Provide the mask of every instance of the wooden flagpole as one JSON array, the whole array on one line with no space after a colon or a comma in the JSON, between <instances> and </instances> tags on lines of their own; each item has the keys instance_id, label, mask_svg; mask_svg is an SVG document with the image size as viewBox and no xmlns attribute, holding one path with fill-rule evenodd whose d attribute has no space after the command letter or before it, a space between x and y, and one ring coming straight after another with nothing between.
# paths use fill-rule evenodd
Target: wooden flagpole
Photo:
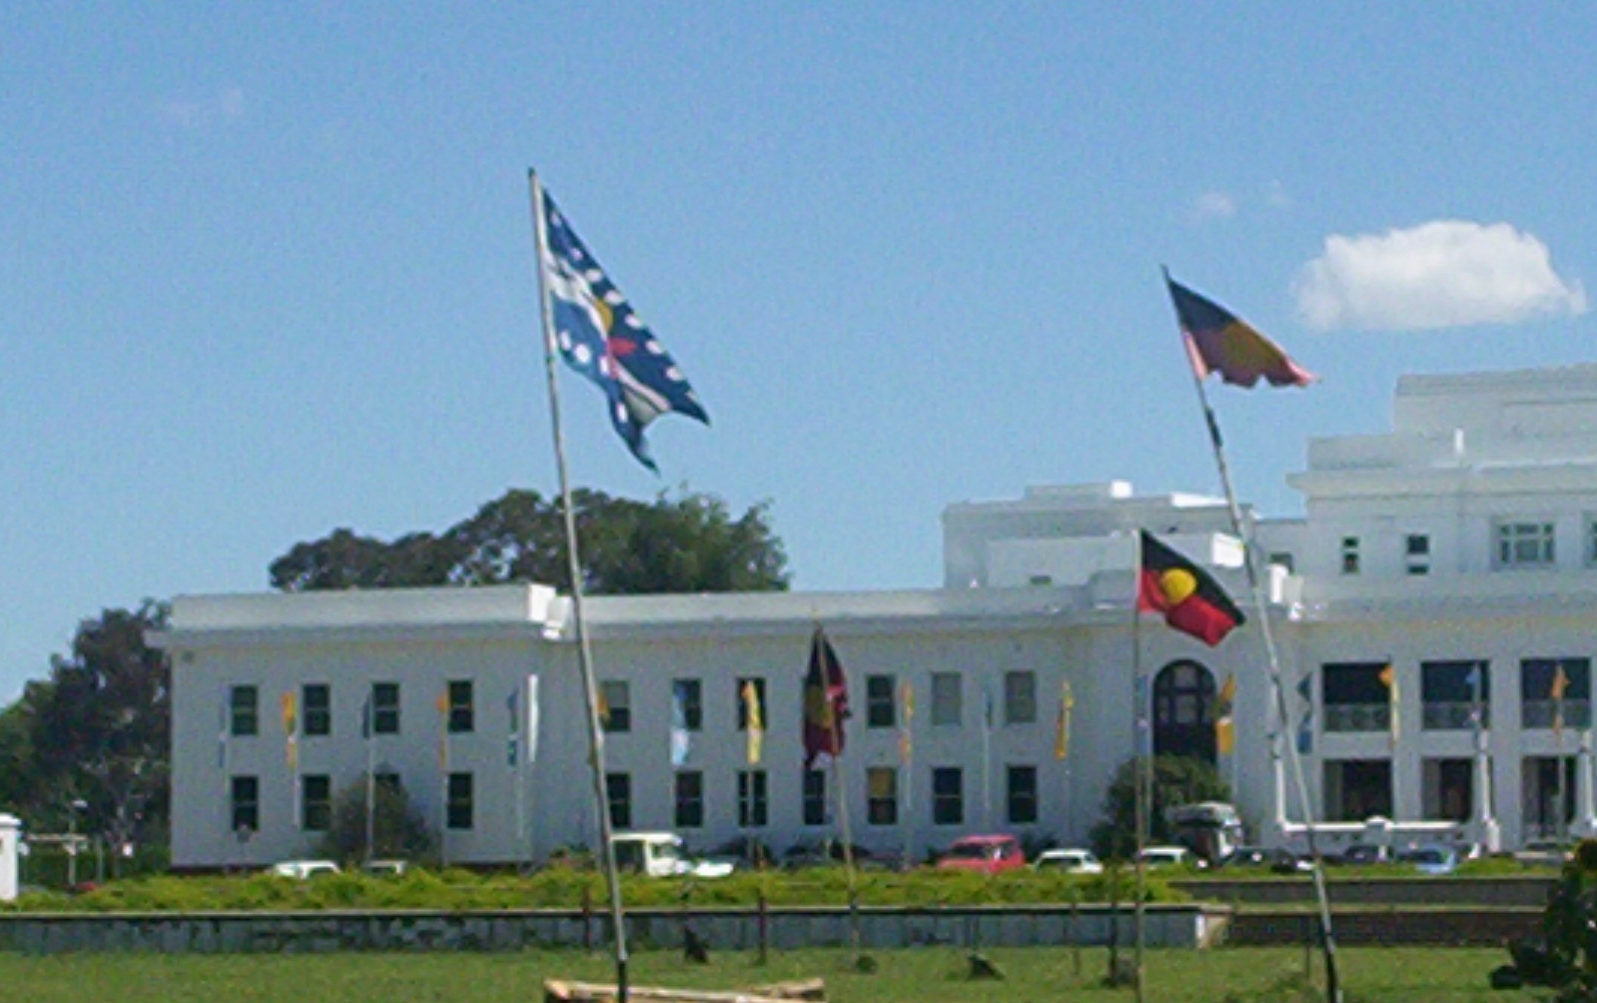
<instances>
[{"instance_id":1,"label":"wooden flagpole","mask_svg":"<svg viewBox=\"0 0 1597 1003\"><path fill-rule=\"evenodd\" d=\"M579 665L583 683L594 800L599 825L601 860L607 884L612 927L618 1003L629 1003L628 956L620 885L617 873L605 776L604 740L598 709L598 692L587 629L583 614L583 589L574 511L565 455L557 375L557 349L551 307L551 291L543 273L548 252L547 222L543 209L543 189L535 171L528 170L537 259L536 264L548 386L552 420L553 442L561 493L571 589L572 610L578 644Z\"/></svg>"},{"instance_id":2,"label":"wooden flagpole","mask_svg":"<svg viewBox=\"0 0 1597 1003\"><path fill-rule=\"evenodd\" d=\"M1135 896L1134 913L1134 987L1137 1003L1144 1000L1144 978L1146 857L1149 774L1151 767L1151 726L1147 707L1149 692L1142 666L1140 636L1143 553L1140 531L1135 538L1133 572L1134 585L1131 602L1131 631L1133 691L1134 763ZM1118 973L1110 971L1112 985Z\"/></svg>"},{"instance_id":3,"label":"wooden flagpole","mask_svg":"<svg viewBox=\"0 0 1597 1003\"><path fill-rule=\"evenodd\" d=\"M1278 653L1273 634L1267 601L1262 589L1255 564L1256 545L1246 528L1231 480L1217 421L1207 398L1202 376L1195 365L1190 365L1193 381L1204 416L1232 527L1243 548L1243 562L1266 653L1269 673L1281 727L1275 741L1284 743L1292 770L1304 821L1307 846L1314 864L1313 875L1320 921L1327 983L1326 990L1328 1003L1341 1003L1342 999L1338 976L1336 950L1322 857L1319 852L1301 759L1294 742L1286 741L1285 734L1289 718ZM1162 270L1167 289L1171 289L1171 279L1167 268Z\"/></svg>"}]
</instances>

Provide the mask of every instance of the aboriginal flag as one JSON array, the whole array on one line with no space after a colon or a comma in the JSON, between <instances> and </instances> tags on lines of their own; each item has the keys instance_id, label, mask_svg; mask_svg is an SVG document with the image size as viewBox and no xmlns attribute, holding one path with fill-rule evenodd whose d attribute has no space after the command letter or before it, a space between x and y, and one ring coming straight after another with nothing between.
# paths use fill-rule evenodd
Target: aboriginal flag
<instances>
[{"instance_id":1,"label":"aboriginal flag","mask_svg":"<svg viewBox=\"0 0 1597 1003\"><path fill-rule=\"evenodd\" d=\"M812 768L817 758L823 754L836 758L842 754L844 743L843 721L850 716L846 680L842 666L832 645L818 625L814 632L804 690L804 725L803 729L804 763L806 769Z\"/></svg>"},{"instance_id":2,"label":"aboriginal flag","mask_svg":"<svg viewBox=\"0 0 1597 1003\"><path fill-rule=\"evenodd\" d=\"M1315 376L1297 364L1277 345L1250 325L1217 303L1171 280L1167 282L1194 371L1200 380L1212 372L1220 372L1223 382L1250 388L1262 378L1273 386L1304 386L1315 380Z\"/></svg>"},{"instance_id":3,"label":"aboriginal flag","mask_svg":"<svg viewBox=\"0 0 1597 1003\"><path fill-rule=\"evenodd\" d=\"M1168 625L1203 641L1211 647L1216 645L1233 629L1245 621L1245 617L1210 575L1145 531L1140 531L1141 561L1137 601L1139 610L1162 613Z\"/></svg>"}]
</instances>

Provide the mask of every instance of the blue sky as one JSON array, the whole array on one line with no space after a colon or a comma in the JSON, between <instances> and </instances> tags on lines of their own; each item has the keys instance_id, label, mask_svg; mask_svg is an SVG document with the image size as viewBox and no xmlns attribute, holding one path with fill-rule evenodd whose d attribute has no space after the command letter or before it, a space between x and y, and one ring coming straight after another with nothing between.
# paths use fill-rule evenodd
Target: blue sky
<instances>
[{"instance_id":1,"label":"blue sky","mask_svg":"<svg viewBox=\"0 0 1597 1003\"><path fill-rule=\"evenodd\" d=\"M1597 277L1595 11L1583 5L1275 3L343 4L12 4L0 18L0 686L0 701L46 673L81 619L152 596L264 590L272 559L341 525L382 537L447 527L513 486L556 490L539 336L526 170L536 167L582 237L697 386L714 426L668 417L650 427L658 479L626 454L592 389L562 374L573 481L636 498L687 486L743 507L767 499L801 590L938 586L941 509L950 502L1018 496L1027 485L1128 479L1141 491L1219 491L1159 266L1244 315L1324 379L1305 391L1212 390L1240 494L1274 516L1300 511L1284 475L1302 467L1308 437L1386 430L1399 375L1588 362L1593 328L1582 283Z\"/></svg>"}]
</instances>

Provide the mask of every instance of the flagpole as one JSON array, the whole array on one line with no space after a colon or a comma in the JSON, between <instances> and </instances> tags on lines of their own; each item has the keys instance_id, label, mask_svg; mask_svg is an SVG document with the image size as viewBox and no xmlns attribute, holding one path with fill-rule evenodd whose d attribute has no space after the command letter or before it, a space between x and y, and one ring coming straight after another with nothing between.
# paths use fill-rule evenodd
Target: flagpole
<instances>
[{"instance_id":1,"label":"flagpole","mask_svg":"<svg viewBox=\"0 0 1597 1003\"><path fill-rule=\"evenodd\" d=\"M621 892L616 870L611 821L605 782L604 740L598 713L598 692L583 609L583 592L576 526L564 446L555 357L557 351L548 283L544 279L544 262L548 254L547 222L543 210L543 189L535 171L528 170L537 259L536 264L554 447L562 500L573 613L587 719L587 731L594 800L599 826L601 860L607 884L613 933L618 1003L629 1003L628 960Z\"/></svg>"},{"instance_id":2,"label":"flagpole","mask_svg":"<svg viewBox=\"0 0 1597 1003\"><path fill-rule=\"evenodd\" d=\"M1136 1003L1142 1003L1144 997L1145 899L1146 881L1146 848L1148 821L1147 793L1151 754L1151 734L1147 717L1148 686L1143 673L1140 638L1142 570L1144 560L1140 532L1135 536L1133 565L1134 584L1130 606L1133 691L1134 758L1133 806L1135 858L1134 949L1134 986ZM1112 984L1117 974L1112 969L1110 975Z\"/></svg>"},{"instance_id":3,"label":"flagpole","mask_svg":"<svg viewBox=\"0 0 1597 1003\"><path fill-rule=\"evenodd\" d=\"M1205 420L1232 527L1243 548L1243 562L1266 652L1271 683L1283 732L1289 719L1278 654L1267 604L1254 562L1255 545L1245 527L1240 508L1232 483L1217 420L1208 400L1201 373L1195 365L1189 365L1195 388ZM1285 742L1284 735L1277 738L1285 743L1303 816L1307 846L1314 864L1313 877L1321 926L1327 984L1326 991L1329 1003L1341 1003L1342 998L1337 969L1336 950L1322 856L1319 851L1301 758L1294 742ZM1168 291L1173 287L1167 268L1161 267Z\"/></svg>"},{"instance_id":4,"label":"flagpole","mask_svg":"<svg viewBox=\"0 0 1597 1003\"><path fill-rule=\"evenodd\" d=\"M366 782L365 859L368 863L374 858L375 812L375 727L372 689L369 684L366 699L363 705L363 720L366 749Z\"/></svg>"},{"instance_id":5,"label":"flagpole","mask_svg":"<svg viewBox=\"0 0 1597 1003\"><path fill-rule=\"evenodd\" d=\"M840 826L843 837L843 848L850 914L851 940L857 967L863 967L857 887L848 804L840 762L841 740L839 715L831 693L830 670L835 667L840 678L844 677L845 670L839 657L828 659L823 645L821 659L821 682L825 709L831 741L829 754L838 804ZM816 632L824 635L817 621ZM846 689L846 678L843 684Z\"/></svg>"}]
</instances>

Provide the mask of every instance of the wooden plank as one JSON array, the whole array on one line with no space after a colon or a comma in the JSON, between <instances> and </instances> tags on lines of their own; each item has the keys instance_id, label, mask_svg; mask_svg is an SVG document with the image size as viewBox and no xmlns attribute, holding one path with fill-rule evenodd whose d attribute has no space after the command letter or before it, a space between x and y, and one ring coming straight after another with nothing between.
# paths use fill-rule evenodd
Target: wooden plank
<instances>
[{"instance_id":1,"label":"wooden plank","mask_svg":"<svg viewBox=\"0 0 1597 1003\"><path fill-rule=\"evenodd\" d=\"M775 983L744 990L700 990L658 987L629 986L629 999L659 1003L791 1003L796 1000L825 1003L825 982L819 978ZM544 981L544 1003L607 1003L616 999L617 987L613 984L550 979Z\"/></svg>"}]
</instances>

